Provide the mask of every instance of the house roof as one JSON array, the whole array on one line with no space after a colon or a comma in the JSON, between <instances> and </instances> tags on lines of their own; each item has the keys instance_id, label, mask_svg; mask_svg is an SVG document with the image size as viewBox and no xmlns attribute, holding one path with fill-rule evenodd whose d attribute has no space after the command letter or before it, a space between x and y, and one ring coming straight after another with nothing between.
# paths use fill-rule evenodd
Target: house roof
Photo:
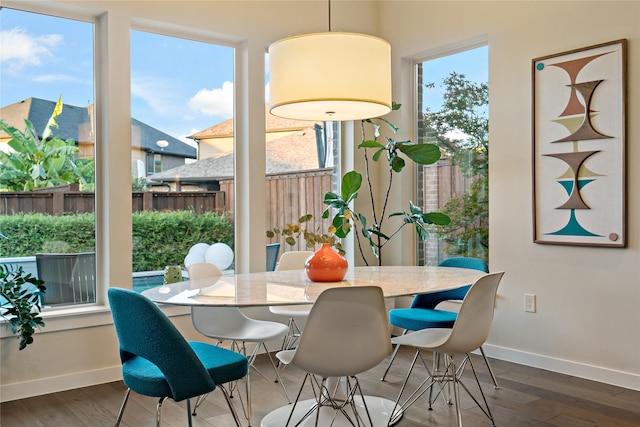
<instances>
[{"instance_id":1,"label":"house roof","mask_svg":"<svg viewBox=\"0 0 640 427\"><path fill-rule=\"evenodd\" d=\"M138 146L144 150L149 152L166 154L193 159L197 158L197 149L194 147L140 121L132 117L131 122L132 126L139 126L141 130L141 145L136 142L132 141L132 145ZM163 148L158 146L157 141L166 140L169 144Z\"/></svg>"},{"instance_id":2,"label":"house roof","mask_svg":"<svg viewBox=\"0 0 640 427\"><path fill-rule=\"evenodd\" d=\"M41 138L50 117L55 108L56 102L35 98L29 98L22 101L0 108L0 118L8 124L21 131L25 129L25 125L24 120L28 120L32 123L37 134ZM52 128L54 135L63 140L72 139L77 142L80 142L79 130L81 125L90 123L89 113L87 108L64 104L62 112L56 119L58 126L57 128ZM3 136L7 133L0 131Z\"/></svg>"},{"instance_id":3,"label":"house roof","mask_svg":"<svg viewBox=\"0 0 640 427\"><path fill-rule=\"evenodd\" d=\"M280 118L269 113L267 108L265 112L265 122L266 132L280 132L302 130L308 128L313 128L316 123L321 124L321 122L288 119ZM187 137L196 140L229 137L233 137L234 127L234 123L233 118L231 118Z\"/></svg>"},{"instance_id":4,"label":"house roof","mask_svg":"<svg viewBox=\"0 0 640 427\"><path fill-rule=\"evenodd\" d=\"M33 125L40 138L57 102L36 98L29 98L22 101L0 108L0 118L10 125L22 131L25 127L24 120L29 120ZM197 149L186 143L144 123L132 117L131 121L132 127L138 127L141 131L133 133L141 135L139 143L135 137L132 145L149 152L166 154L189 158L197 158ZM80 107L64 103L62 112L56 119L58 127L53 129L53 134L57 137L65 140L72 139L77 142L89 142L82 139L87 137L80 133L80 129L91 129L91 118L92 110L91 106L85 107ZM161 148L155 143L160 140L165 140L170 143L167 147ZM0 131L0 135L7 136L4 132Z\"/></svg>"},{"instance_id":5,"label":"house roof","mask_svg":"<svg viewBox=\"0 0 640 427\"><path fill-rule=\"evenodd\" d=\"M315 132L312 121L311 126L281 138L275 139L266 143L266 173L271 174L304 170L319 169ZM150 176L150 180L161 182L190 181L194 182L208 181L226 178L233 178L234 172L234 154L230 153L216 157L206 158L189 164L164 171Z\"/></svg>"}]
</instances>

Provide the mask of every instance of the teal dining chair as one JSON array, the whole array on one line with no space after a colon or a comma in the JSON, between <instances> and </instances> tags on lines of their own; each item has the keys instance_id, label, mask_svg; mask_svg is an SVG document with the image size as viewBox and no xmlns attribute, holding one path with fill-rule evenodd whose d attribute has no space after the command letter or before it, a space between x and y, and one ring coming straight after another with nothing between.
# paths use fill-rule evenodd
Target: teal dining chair
<instances>
[{"instance_id":1,"label":"teal dining chair","mask_svg":"<svg viewBox=\"0 0 640 427\"><path fill-rule=\"evenodd\" d=\"M211 344L199 342L188 342L155 303L146 297L134 291L118 288L110 288L107 292L119 345L123 382L128 387L115 424L116 427L120 425L131 390L142 395L159 398L156 408L156 427L160 427L162 403L169 397L177 402L186 400L188 421L188 425L192 426L190 399L206 394L218 388L222 391L237 426L241 426L238 416L225 389L224 384L242 379L248 374L248 359L240 354Z\"/></svg>"},{"instance_id":2,"label":"teal dining chair","mask_svg":"<svg viewBox=\"0 0 640 427\"><path fill-rule=\"evenodd\" d=\"M457 317L457 312L437 309L437 305L445 301L459 301L463 300L470 288L470 284L463 287L451 290L434 292L415 296L410 307L393 309L389 313L389 324L403 329L403 335L410 331L417 331L432 328L452 328ZM488 265L483 259L468 257L451 257L439 263L439 267L452 267L472 269L489 273ZM480 347L480 351L489 371L495 387L498 388L497 380L482 347ZM381 379L384 381L395 358L400 346L396 345L390 361Z\"/></svg>"}]
</instances>

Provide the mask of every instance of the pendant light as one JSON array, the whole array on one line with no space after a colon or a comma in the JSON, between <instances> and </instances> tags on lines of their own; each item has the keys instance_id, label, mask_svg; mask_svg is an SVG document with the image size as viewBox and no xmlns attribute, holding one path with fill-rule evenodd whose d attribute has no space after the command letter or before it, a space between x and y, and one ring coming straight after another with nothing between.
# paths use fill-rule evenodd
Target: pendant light
<instances>
[{"instance_id":1,"label":"pendant light","mask_svg":"<svg viewBox=\"0 0 640 427\"><path fill-rule=\"evenodd\" d=\"M275 116L292 119L329 121L358 120L381 116L391 111L391 74L390 43L380 38L364 34L331 31L331 13L329 0L329 31L298 35L274 42L269 48L270 76L270 104L269 111Z\"/></svg>"}]
</instances>

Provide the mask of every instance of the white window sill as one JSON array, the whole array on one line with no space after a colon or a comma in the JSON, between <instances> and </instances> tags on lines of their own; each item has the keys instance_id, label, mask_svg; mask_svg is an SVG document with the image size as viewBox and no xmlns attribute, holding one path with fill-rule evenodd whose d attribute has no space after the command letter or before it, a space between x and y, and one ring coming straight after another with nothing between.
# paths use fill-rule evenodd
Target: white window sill
<instances>
[{"instance_id":1,"label":"white window sill","mask_svg":"<svg viewBox=\"0 0 640 427\"><path fill-rule=\"evenodd\" d=\"M46 309L40 314L46 326L38 329L36 333L46 333L64 331L113 324L112 320L111 313L108 307L103 305L88 305L79 307L69 307L57 309ZM190 314L190 307L163 305L161 307L168 316L174 316ZM10 326L6 321L2 320L0 323L0 338L11 337L13 336Z\"/></svg>"}]
</instances>

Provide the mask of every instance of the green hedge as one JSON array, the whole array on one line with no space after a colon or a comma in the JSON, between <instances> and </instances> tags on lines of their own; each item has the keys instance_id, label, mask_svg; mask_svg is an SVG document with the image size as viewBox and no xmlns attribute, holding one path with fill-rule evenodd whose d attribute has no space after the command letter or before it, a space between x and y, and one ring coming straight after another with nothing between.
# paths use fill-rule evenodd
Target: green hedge
<instances>
[{"instance_id":1,"label":"green hedge","mask_svg":"<svg viewBox=\"0 0 640 427\"><path fill-rule=\"evenodd\" d=\"M228 217L211 212L198 214L188 211L175 211L171 212L140 212L132 214L133 271L163 270L166 265L181 265L190 247L194 244L200 242L212 243L223 242L233 247L234 231ZM94 214L84 214L57 216L37 214L0 215L0 232L9 238L0 238L0 257L10 257L31 256L39 252L53 252L68 253L94 251L95 246L94 225Z\"/></svg>"}]
</instances>

